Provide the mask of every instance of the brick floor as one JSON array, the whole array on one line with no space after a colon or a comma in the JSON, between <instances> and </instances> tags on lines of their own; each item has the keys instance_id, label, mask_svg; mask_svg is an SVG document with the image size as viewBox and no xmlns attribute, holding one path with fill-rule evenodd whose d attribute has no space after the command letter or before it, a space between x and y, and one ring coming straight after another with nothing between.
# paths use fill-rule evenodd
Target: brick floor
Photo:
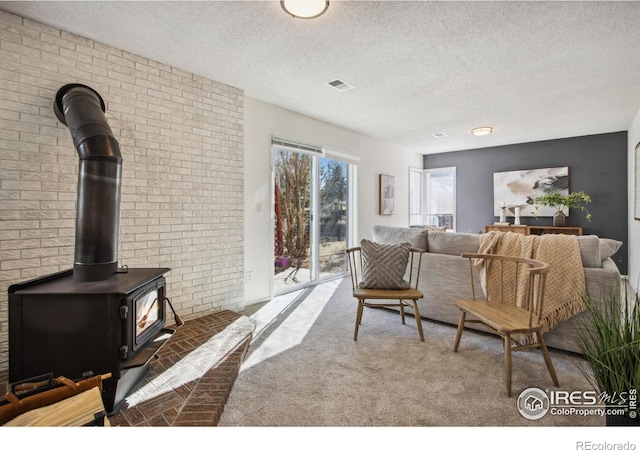
<instances>
[{"instance_id":1,"label":"brick floor","mask_svg":"<svg viewBox=\"0 0 640 450\"><path fill-rule=\"evenodd\" d=\"M228 310L224 310L206 316L188 321L176 331L159 353L159 358L151 362L151 374L145 382L127 398L118 412L109 417L112 426L134 427L139 426L216 426L221 415L242 363L248 351L255 325L251 318ZM8 375L0 372L0 381L6 381ZM6 386L3 382L0 391Z\"/></svg>"}]
</instances>

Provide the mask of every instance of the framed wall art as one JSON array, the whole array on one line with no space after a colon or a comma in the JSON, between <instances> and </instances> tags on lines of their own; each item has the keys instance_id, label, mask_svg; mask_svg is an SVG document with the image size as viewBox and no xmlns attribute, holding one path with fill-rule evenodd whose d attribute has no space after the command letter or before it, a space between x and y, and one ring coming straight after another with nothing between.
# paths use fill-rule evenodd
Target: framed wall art
<instances>
[{"instance_id":1,"label":"framed wall art","mask_svg":"<svg viewBox=\"0 0 640 450\"><path fill-rule=\"evenodd\" d=\"M635 162L634 160L635 168L634 177L635 181L634 210L634 216L635 220L640 220L640 143L639 141L635 148Z\"/></svg>"},{"instance_id":2,"label":"framed wall art","mask_svg":"<svg viewBox=\"0 0 640 450\"><path fill-rule=\"evenodd\" d=\"M494 216L500 216L502 206L506 207L506 216L514 216L514 208L519 205L521 216L527 216L552 217L557 210L545 206L536 211L532 203L535 198L545 192L558 191L565 195L569 193L569 167L556 167L552 168L535 169L494 173ZM564 211L566 215L569 211Z\"/></svg>"},{"instance_id":3,"label":"framed wall art","mask_svg":"<svg viewBox=\"0 0 640 450\"><path fill-rule=\"evenodd\" d=\"M395 195L394 176L381 174L379 176L379 215L391 215L394 213L395 201Z\"/></svg>"}]
</instances>

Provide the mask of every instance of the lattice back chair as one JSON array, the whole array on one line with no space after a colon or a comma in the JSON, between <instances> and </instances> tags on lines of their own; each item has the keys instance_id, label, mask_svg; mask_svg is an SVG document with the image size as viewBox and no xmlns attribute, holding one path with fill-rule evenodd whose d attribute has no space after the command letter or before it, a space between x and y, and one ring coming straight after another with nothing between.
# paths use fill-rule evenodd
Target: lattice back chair
<instances>
[{"instance_id":1,"label":"lattice back chair","mask_svg":"<svg viewBox=\"0 0 640 450\"><path fill-rule=\"evenodd\" d=\"M375 308L399 307L402 324L405 324L405 307L412 307L420 339L424 343L424 335L417 300L423 298L423 294L418 288L419 277L422 260L422 255L425 251L421 249L411 248L409 254L409 260L405 274L408 278L408 287L404 289L374 289L361 287L362 277L362 270L364 265L362 247L354 247L346 250L351 279L353 297L358 300L353 340L357 341L358 333L362 318L364 307Z\"/></svg>"},{"instance_id":2,"label":"lattice back chair","mask_svg":"<svg viewBox=\"0 0 640 450\"><path fill-rule=\"evenodd\" d=\"M536 348L540 348L549 373L555 386L560 386L547 348L543 338L543 326L542 317L546 277L550 269L548 264L537 260L490 254L465 253L461 256L469 259L472 299L456 300L455 305L461 310L461 314L454 343L454 353L458 350L465 323L480 323L488 327L502 337L504 349L505 388L507 396L511 397L511 352ZM474 287L474 273L481 278L481 283L486 292L486 299L477 299ZM471 315L473 319L467 319L467 314Z\"/></svg>"}]
</instances>

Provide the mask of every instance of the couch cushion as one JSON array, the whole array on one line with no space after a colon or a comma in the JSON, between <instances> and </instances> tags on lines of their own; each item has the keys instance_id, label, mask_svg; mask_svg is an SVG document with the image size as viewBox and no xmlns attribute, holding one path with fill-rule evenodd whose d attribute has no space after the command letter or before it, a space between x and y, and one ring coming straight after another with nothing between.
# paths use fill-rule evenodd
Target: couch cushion
<instances>
[{"instance_id":1,"label":"couch cushion","mask_svg":"<svg viewBox=\"0 0 640 450\"><path fill-rule=\"evenodd\" d=\"M411 228L393 227L376 225L372 227L372 238L375 243L384 244L394 244L398 243L409 242L412 247L424 250L427 250L427 236L428 230L425 228Z\"/></svg>"},{"instance_id":2,"label":"couch cushion","mask_svg":"<svg viewBox=\"0 0 640 450\"><path fill-rule=\"evenodd\" d=\"M599 236L593 235L584 235L577 237L579 245L583 267L595 268L599 268L602 266L601 261Z\"/></svg>"},{"instance_id":3,"label":"couch cushion","mask_svg":"<svg viewBox=\"0 0 640 450\"><path fill-rule=\"evenodd\" d=\"M600 250L600 257L601 261L611 257L619 250L623 243L619 241L613 239L605 238L599 238Z\"/></svg>"},{"instance_id":4,"label":"couch cushion","mask_svg":"<svg viewBox=\"0 0 640 450\"><path fill-rule=\"evenodd\" d=\"M362 280L359 286L361 288L376 289L405 289L409 287L408 283L403 279L407 268L411 246L409 242L393 244L380 244L364 239L361 242L361 250L363 259L362 276Z\"/></svg>"},{"instance_id":5,"label":"couch cushion","mask_svg":"<svg viewBox=\"0 0 640 450\"><path fill-rule=\"evenodd\" d=\"M436 253L454 255L458 256L465 252L472 253L479 251L480 242L478 234L464 233L434 232L428 232L428 251L431 253Z\"/></svg>"}]
</instances>

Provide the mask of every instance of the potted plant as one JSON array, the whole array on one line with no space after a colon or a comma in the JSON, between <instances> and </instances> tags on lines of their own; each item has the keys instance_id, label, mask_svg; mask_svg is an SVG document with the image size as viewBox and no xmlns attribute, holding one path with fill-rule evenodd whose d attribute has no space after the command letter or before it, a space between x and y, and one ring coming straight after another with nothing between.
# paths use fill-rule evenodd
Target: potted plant
<instances>
[{"instance_id":1,"label":"potted plant","mask_svg":"<svg viewBox=\"0 0 640 450\"><path fill-rule=\"evenodd\" d=\"M591 215L585 206L585 204L592 202L590 196L584 193L583 191L575 192L565 195L557 191L550 191L536 197L533 201L536 211L542 206L547 206L556 209L556 213L553 217L553 226L564 226L566 217L564 211L566 209L578 209L586 212L586 219L590 221Z\"/></svg>"},{"instance_id":2,"label":"potted plant","mask_svg":"<svg viewBox=\"0 0 640 450\"><path fill-rule=\"evenodd\" d=\"M601 401L605 403L606 422L607 426L631 425L640 426L638 398L638 390L640 390L640 307L638 293L632 296L619 293L611 293L603 306L599 307L586 295L585 299L586 309L583 318L583 328L580 334L580 346L588 367L579 366L590 383L599 393ZM614 414L618 412L625 414Z\"/></svg>"}]
</instances>

